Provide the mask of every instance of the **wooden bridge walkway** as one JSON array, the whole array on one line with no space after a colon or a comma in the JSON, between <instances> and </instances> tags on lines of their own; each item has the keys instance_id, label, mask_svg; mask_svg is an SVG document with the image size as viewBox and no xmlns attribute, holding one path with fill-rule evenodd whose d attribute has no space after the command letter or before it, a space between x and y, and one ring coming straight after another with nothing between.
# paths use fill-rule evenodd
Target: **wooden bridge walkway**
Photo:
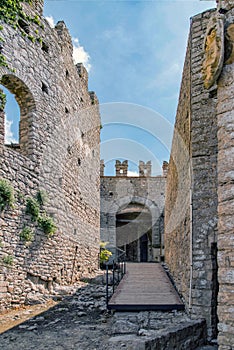
<instances>
[{"instance_id":1,"label":"wooden bridge walkway","mask_svg":"<svg viewBox=\"0 0 234 350\"><path fill-rule=\"evenodd\" d=\"M184 306L172 284L162 266L158 263L127 263L127 272L116 289L109 302L108 307L110 309L114 309L120 311L161 310L183 310Z\"/></svg>"}]
</instances>

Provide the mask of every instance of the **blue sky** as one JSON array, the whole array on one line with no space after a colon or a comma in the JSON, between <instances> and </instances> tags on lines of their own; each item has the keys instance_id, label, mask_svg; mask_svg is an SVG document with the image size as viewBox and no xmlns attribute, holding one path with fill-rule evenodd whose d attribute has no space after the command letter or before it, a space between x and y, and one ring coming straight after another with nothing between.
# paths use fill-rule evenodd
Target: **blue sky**
<instances>
[{"instance_id":1,"label":"blue sky","mask_svg":"<svg viewBox=\"0 0 234 350\"><path fill-rule=\"evenodd\" d=\"M113 174L114 169L110 150L113 149L113 159L117 148L121 159L131 159L130 171L136 172L138 155L143 157L146 149L144 161L148 161L152 154L153 174L157 175L163 159L168 160L170 147L171 129L166 137L165 127L161 133L159 124L157 135L144 129L144 122L139 126L134 125L135 104L141 106L142 117L137 115L137 120L145 121L149 114L155 113L155 120L161 116L173 125L175 117L190 21L190 17L209 8L215 7L215 1L201 1L197 0L177 1L164 0L144 1L105 1L99 0L93 1L65 0L45 0L44 15L54 21L64 20L74 40L76 59L84 62L89 71L89 89L95 91L101 105L102 120L103 128L101 134L101 151L106 163L106 174ZM112 110L119 109L119 102L123 106L126 113L126 123L120 122L118 118L118 111L115 115ZM131 148L136 150L136 154L133 158ZM109 112L114 114L110 117L105 117ZM12 112L7 112L9 120ZM128 112L131 119L128 124Z\"/></svg>"}]
</instances>

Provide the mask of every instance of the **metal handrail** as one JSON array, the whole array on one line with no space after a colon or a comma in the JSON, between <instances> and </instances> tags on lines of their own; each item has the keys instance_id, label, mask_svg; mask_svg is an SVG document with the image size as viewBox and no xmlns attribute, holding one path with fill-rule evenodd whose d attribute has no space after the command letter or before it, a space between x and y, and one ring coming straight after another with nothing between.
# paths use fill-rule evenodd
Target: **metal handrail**
<instances>
[{"instance_id":1,"label":"metal handrail","mask_svg":"<svg viewBox=\"0 0 234 350\"><path fill-rule=\"evenodd\" d=\"M115 289L125 274L126 272L126 255L124 251L116 247L106 247L112 254L109 258L107 262L105 262L106 268L106 305L108 309L108 304L111 297L114 293ZM111 269L112 277L112 291L111 296L109 292L110 278L110 271Z\"/></svg>"}]
</instances>

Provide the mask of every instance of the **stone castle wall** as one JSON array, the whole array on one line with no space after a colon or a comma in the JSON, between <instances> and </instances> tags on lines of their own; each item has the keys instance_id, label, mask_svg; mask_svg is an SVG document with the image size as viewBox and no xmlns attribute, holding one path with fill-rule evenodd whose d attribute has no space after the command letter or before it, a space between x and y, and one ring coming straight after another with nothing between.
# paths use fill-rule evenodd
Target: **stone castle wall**
<instances>
[{"instance_id":1,"label":"stone castle wall","mask_svg":"<svg viewBox=\"0 0 234 350\"><path fill-rule=\"evenodd\" d=\"M176 282L177 287L180 292L188 302L189 297L188 293L190 273L190 261L189 257L190 243L190 189L191 185L190 174L190 74L191 67L189 58L191 54L191 44L189 40L187 51L180 93L180 97L178 107L175 126L175 130L173 138L167 178L167 188L165 196L165 230L164 234L165 250L165 260L169 265Z\"/></svg>"},{"instance_id":2,"label":"stone castle wall","mask_svg":"<svg viewBox=\"0 0 234 350\"><path fill-rule=\"evenodd\" d=\"M131 235L131 231L134 230L143 233L150 229L152 230L152 241L150 245L151 250L148 255L150 261L159 260L161 255L163 254L163 232L164 210L165 192L166 176L161 176L151 177L149 169L144 176L142 161L139 167L140 173L140 177L129 177L124 174L127 174L127 162L126 165L126 169L123 169L123 173L119 173L119 161L116 162L116 176L101 176L101 240L108 242L109 245L116 246L116 237L117 233L116 222L116 216L129 205L132 205L132 209L128 209L134 211L136 206L140 206L144 209L148 210L151 218L148 227L143 227L143 221L145 222L144 212L140 213L137 219L137 228L128 223L126 232L122 232L122 234ZM147 163L147 169L149 167L149 163Z\"/></svg>"},{"instance_id":3,"label":"stone castle wall","mask_svg":"<svg viewBox=\"0 0 234 350\"><path fill-rule=\"evenodd\" d=\"M100 213L99 200L100 183L99 174L99 159L100 119L97 99L94 93L88 91L88 81L86 69L80 64L74 65L72 54L73 49L70 35L64 23L60 21L53 30L44 18L39 16L40 24L30 23L28 29L32 36L39 36L40 40L34 42L20 33L19 29L15 29L4 23L2 34L4 38L3 51L10 68L0 67L0 83L14 94L20 107L20 120L19 145L8 146L4 144L4 116L1 112L0 178L7 179L14 189L15 199L14 208L8 208L1 213L0 222L0 237L1 241L0 256L0 309L21 304L35 297L37 293L52 293L54 288L59 285L70 285L82 276L92 273L98 266ZM25 211L27 198L36 196L40 189L47 193L47 200L43 209L55 222L57 229L52 237L47 236ZM43 1L34 1L32 6L24 4L24 10L32 16L41 13ZM20 233L25 226L32 228L35 233L33 241L29 244L20 239ZM7 256L13 257L13 265L5 264L3 259Z\"/></svg>"},{"instance_id":4,"label":"stone castle wall","mask_svg":"<svg viewBox=\"0 0 234 350\"><path fill-rule=\"evenodd\" d=\"M209 21L215 10L210 10L191 18L191 26L178 107L168 175L165 210L165 258L175 280L177 287L184 297L187 307L194 317L201 316L207 320L209 339L217 337L217 324L219 319L219 349L232 349L233 339L232 317L230 311L233 305L233 286L231 256L231 249L233 230L233 220L230 219L233 214L231 179L231 155L233 151L231 114L233 113L233 63L224 66L222 73L217 85L213 84L209 89L205 89L202 74L202 66L204 54L204 41ZM228 26L233 22L232 6L221 11L225 19L225 33ZM225 40L225 52L230 54L229 42Z\"/></svg>"},{"instance_id":5,"label":"stone castle wall","mask_svg":"<svg viewBox=\"0 0 234 350\"><path fill-rule=\"evenodd\" d=\"M218 81L217 100L218 156L217 170L218 176L218 280L219 284L218 305L218 314L219 322L218 327L219 333L218 340L220 345L219 349L224 350L228 350L233 349L234 339L234 324L233 320L234 300L234 219L234 175L233 171L234 167L234 140L233 136L234 126L234 5L232 1L223 2L222 6L229 10L225 16L226 40L226 49L224 65L221 75ZM232 37L227 35L232 27Z\"/></svg>"}]
</instances>

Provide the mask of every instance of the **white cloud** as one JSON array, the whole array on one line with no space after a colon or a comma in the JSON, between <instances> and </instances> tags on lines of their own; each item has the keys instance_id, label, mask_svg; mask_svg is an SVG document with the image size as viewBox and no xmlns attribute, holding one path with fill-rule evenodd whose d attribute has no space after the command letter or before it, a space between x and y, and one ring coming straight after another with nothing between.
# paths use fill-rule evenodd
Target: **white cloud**
<instances>
[{"instance_id":1,"label":"white cloud","mask_svg":"<svg viewBox=\"0 0 234 350\"><path fill-rule=\"evenodd\" d=\"M128 171L127 176L132 177L139 177L139 174L137 172L133 171Z\"/></svg>"},{"instance_id":2,"label":"white cloud","mask_svg":"<svg viewBox=\"0 0 234 350\"><path fill-rule=\"evenodd\" d=\"M13 122L12 120L8 120L6 115L5 122L5 143L7 144L14 143L18 143L18 141L14 138L13 131L11 129Z\"/></svg>"},{"instance_id":3,"label":"white cloud","mask_svg":"<svg viewBox=\"0 0 234 350\"><path fill-rule=\"evenodd\" d=\"M79 40L78 38L72 38L73 46L73 58L75 62L75 64L79 63L83 63L83 64L87 70L89 72L91 68L90 59L90 55L85 51L84 47L80 45ZM46 17L45 17L49 24L51 28L54 28L55 26L55 21L53 17L54 16L48 16Z\"/></svg>"},{"instance_id":4,"label":"white cloud","mask_svg":"<svg viewBox=\"0 0 234 350\"><path fill-rule=\"evenodd\" d=\"M84 47L79 44L79 42L78 38L73 38L73 58L75 62L75 64L79 63L83 63L83 64L87 70L89 72L91 68L90 59L90 55L85 51Z\"/></svg>"},{"instance_id":5,"label":"white cloud","mask_svg":"<svg viewBox=\"0 0 234 350\"><path fill-rule=\"evenodd\" d=\"M53 16L49 16L45 17L49 24L51 28L54 28L55 26L55 22Z\"/></svg>"}]
</instances>

